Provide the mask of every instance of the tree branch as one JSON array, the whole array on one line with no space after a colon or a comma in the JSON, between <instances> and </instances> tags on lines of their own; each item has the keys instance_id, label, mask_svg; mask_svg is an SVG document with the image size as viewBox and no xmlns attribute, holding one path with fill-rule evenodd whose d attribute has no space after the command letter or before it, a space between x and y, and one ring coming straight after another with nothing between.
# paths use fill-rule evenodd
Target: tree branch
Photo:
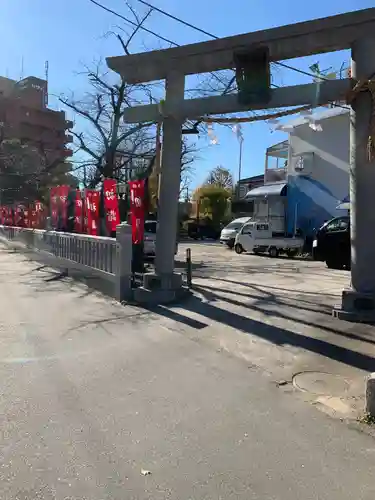
<instances>
[{"instance_id":1,"label":"tree branch","mask_svg":"<svg viewBox=\"0 0 375 500\"><path fill-rule=\"evenodd\" d=\"M128 7L131 11L136 20L137 24L137 25L128 39L126 43L124 43L120 35L117 35L118 38L123 48L124 52L128 55L130 55L129 48L129 46L131 42L136 35L143 26L144 23L154 10L151 7L148 11L143 17L140 21L138 16L134 10L128 2L126 2Z\"/></svg>"},{"instance_id":2,"label":"tree branch","mask_svg":"<svg viewBox=\"0 0 375 500\"><path fill-rule=\"evenodd\" d=\"M107 144L107 138L99 123L98 124L98 119L97 117L100 116L101 111L98 111L96 117L93 117L87 112L85 110L81 109L76 105L72 102L67 101L60 97L59 99L61 103L65 105L74 111L78 114L85 118L94 126L101 136L103 140L104 143Z\"/></svg>"},{"instance_id":3,"label":"tree branch","mask_svg":"<svg viewBox=\"0 0 375 500\"><path fill-rule=\"evenodd\" d=\"M80 149L84 151L94 158L98 161L100 161L101 157L101 156L97 154L87 146L83 138L83 133L77 133L73 131L71 131L71 134L79 141L80 145Z\"/></svg>"}]
</instances>

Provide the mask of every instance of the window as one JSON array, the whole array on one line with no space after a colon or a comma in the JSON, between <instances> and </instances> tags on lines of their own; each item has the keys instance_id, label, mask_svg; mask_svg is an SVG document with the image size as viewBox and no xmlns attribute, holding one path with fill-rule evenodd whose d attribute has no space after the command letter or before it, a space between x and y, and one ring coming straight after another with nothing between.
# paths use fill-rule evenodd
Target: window
<instances>
[{"instance_id":1,"label":"window","mask_svg":"<svg viewBox=\"0 0 375 500\"><path fill-rule=\"evenodd\" d=\"M300 156L296 158L295 166L295 170L298 171L302 171L304 168L304 157L302 156Z\"/></svg>"},{"instance_id":2,"label":"window","mask_svg":"<svg viewBox=\"0 0 375 500\"><path fill-rule=\"evenodd\" d=\"M294 171L297 173L305 174L309 174L312 172L314 161L314 153L312 152L307 152L297 155L293 155Z\"/></svg>"},{"instance_id":3,"label":"window","mask_svg":"<svg viewBox=\"0 0 375 500\"><path fill-rule=\"evenodd\" d=\"M243 224L241 223L235 222L231 222L233 223L228 224L225 229L235 230L236 231L240 230Z\"/></svg>"},{"instance_id":4,"label":"window","mask_svg":"<svg viewBox=\"0 0 375 500\"><path fill-rule=\"evenodd\" d=\"M268 231L269 229L269 225L267 224L258 224L257 226L257 230L260 231Z\"/></svg>"},{"instance_id":5,"label":"window","mask_svg":"<svg viewBox=\"0 0 375 500\"><path fill-rule=\"evenodd\" d=\"M242 234L246 234L251 236L251 232L253 228L253 225L245 225L242 230Z\"/></svg>"},{"instance_id":6,"label":"window","mask_svg":"<svg viewBox=\"0 0 375 500\"><path fill-rule=\"evenodd\" d=\"M349 225L349 219L347 218L337 218L328 223L326 227L326 231L329 232L344 231L348 229Z\"/></svg>"},{"instance_id":7,"label":"window","mask_svg":"<svg viewBox=\"0 0 375 500\"><path fill-rule=\"evenodd\" d=\"M144 228L145 232L147 233L156 234L157 224L157 222L155 221L145 221Z\"/></svg>"}]
</instances>

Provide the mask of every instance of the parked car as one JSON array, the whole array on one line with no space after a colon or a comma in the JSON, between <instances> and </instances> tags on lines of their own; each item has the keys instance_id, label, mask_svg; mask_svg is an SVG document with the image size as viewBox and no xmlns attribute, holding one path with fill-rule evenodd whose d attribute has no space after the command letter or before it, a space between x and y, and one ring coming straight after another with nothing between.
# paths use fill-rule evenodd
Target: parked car
<instances>
[{"instance_id":1,"label":"parked car","mask_svg":"<svg viewBox=\"0 0 375 500\"><path fill-rule=\"evenodd\" d=\"M290 257L296 256L302 249L304 242L303 238L299 237L275 236L272 230L272 226L270 223L258 222L249 222L244 225L238 233L235 239L235 244L234 248L236 253L240 254L243 252L252 252L256 254L269 254L270 257L276 257L280 254L285 254Z\"/></svg>"},{"instance_id":2,"label":"parked car","mask_svg":"<svg viewBox=\"0 0 375 500\"><path fill-rule=\"evenodd\" d=\"M351 259L350 225L350 216L343 216L334 218L324 223L316 233L315 239L313 241L313 259L316 260L325 262L328 268L335 269L350 269Z\"/></svg>"},{"instance_id":3,"label":"parked car","mask_svg":"<svg viewBox=\"0 0 375 500\"><path fill-rule=\"evenodd\" d=\"M148 257L154 257L156 249L156 238L157 226L158 222L155 220L146 220L144 224L144 255ZM175 255L178 251L178 242L176 237Z\"/></svg>"},{"instance_id":4,"label":"parked car","mask_svg":"<svg viewBox=\"0 0 375 500\"><path fill-rule=\"evenodd\" d=\"M157 221L153 220L146 220L144 224L144 256L155 256L156 240Z\"/></svg>"},{"instance_id":5,"label":"parked car","mask_svg":"<svg viewBox=\"0 0 375 500\"><path fill-rule=\"evenodd\" d=\"M237 235L243 226L245 224L251 221L252 217L242 217L234 220L222 229L220 236L220 243L225 244L232 249L235 243L235 239Z\"/></svg>"},{"instance_id":6,"label":"parked car","mask_svg":"<svg viewBox=\"0 0 375 500\"><path fill-rule=\"evenodd\" d=\"M190 221L187 226L187 231L188 237L196 240L201 239L208 239L217 240L220 236L220 229L213 224L206 221L196 222L198 221Z\"/></svg>"}]
</instances>

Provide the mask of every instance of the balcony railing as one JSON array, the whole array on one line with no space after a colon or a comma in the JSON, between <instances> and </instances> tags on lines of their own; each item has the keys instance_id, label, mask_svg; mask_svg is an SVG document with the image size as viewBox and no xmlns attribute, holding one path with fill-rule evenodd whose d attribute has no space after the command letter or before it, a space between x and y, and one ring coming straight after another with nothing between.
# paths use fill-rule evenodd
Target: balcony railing
<instances>
[{"instance_id":1,"label":"balcony railing","mask_svg":"<svg viewBox=\"0 0 375 500\"><path fill-rule=\"evenodd\" d=\"M287 180L288 167L287 168L288 152L289 146L288 141L284 141L268 148L266 152L265 165L265 174L264 183L271 183L282 182Z\"/></svg>"},{"instance_id":2,"label":"balcony railing","mask_svg":"<svg viewBox=\"0 0 375 500\"><path fill-rule=\"evenodd\" d=\"M287 167L284 167L280 168L267 168L265 172L265 183L271 183L282 182L287 180Z\"/></svg>"}]
</instances>

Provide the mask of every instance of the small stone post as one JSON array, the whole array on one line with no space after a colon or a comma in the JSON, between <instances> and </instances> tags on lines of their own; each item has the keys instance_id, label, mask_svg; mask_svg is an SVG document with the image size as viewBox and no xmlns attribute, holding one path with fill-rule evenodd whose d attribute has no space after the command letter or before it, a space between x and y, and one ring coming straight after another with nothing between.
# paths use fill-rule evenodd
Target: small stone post
<instances>
[{"instance_id":1,"label":"small stone post","mask_svg":"<svg viewBox=\"0 0 375 500\"><path fill-rule=\"evenodd\" d=\"M130 225L126 223L122 223L116 227L116 242L117 246L116 257L116 283L115 296L119 302L132 299L132 289L131 285L132 273L132 229Z\"/></svg>"},{"instance_id":2,"label":"small stone post","mask_svg":"<svg viewBox=\"0 0 375 500\"><path fill-rule=\"evenodd\" d=\"M375 417L375 373L373 373L369 375L369 376L366 380L366 391L365 408L365 412L372 417Z\"/></svg>"}]
</instances>

